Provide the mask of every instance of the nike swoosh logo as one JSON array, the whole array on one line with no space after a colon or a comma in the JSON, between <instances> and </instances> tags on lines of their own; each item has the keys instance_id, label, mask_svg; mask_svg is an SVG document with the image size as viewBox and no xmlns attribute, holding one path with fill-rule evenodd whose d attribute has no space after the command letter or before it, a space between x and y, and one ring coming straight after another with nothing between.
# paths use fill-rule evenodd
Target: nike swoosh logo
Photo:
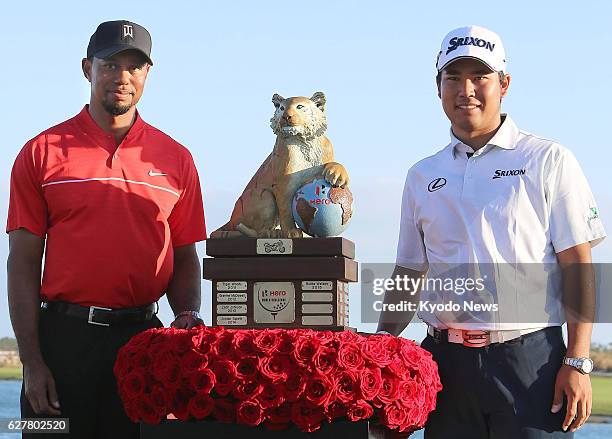
<instances>
[{"instance_id":1,"label":"nike swoosh logo","mask_svg":"<svg viewBox=\"0 0 612 439\"><path fill-rule=\"evenodd\" d=\"M157 176L167 176L167 174L165 173L155 172L152 170L150 170L148 174L148 175L152 177Z\"/></svg>"}]
</instances>

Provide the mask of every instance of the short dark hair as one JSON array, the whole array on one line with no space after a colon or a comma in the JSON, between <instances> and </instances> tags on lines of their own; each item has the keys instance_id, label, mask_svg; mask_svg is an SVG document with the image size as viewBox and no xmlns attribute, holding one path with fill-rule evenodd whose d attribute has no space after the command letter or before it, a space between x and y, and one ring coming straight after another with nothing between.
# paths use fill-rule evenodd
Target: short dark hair
<instances>
[{"instance_id":1,"label":"short dark hair","mask_svg":"<svg viewBox=\"0 0 612 439\"><path fill-rule=\"evenodd\" d=\"M443 71L439 71L436 76L436 81L438 88L439 88L441 84L441 80ZM503 82L505 78L505 72L501 71L499 71L497 72L499 77L500 85L503 85Z\"/></svg>"}]
</instances>

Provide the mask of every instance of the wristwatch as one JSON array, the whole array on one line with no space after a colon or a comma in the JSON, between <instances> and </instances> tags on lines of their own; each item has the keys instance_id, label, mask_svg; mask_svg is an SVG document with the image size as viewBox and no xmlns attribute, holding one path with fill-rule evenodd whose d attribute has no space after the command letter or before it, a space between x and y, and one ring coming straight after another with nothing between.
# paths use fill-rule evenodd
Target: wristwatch
<instances>
[{"instance_id":1,"label":"wristwatch","mask_svg":"<svg viewBox=\"0 0 612 439\"><path fill-rule=\"evenodd\" d=\"M563 364L570 366L576 369L583 374L589 374L593 369L594 365L593 361L589 358L578 358L564 357Z\"/></svg>"},{"instance_id":2,"label":"wristwatch","mask_svg":"<svg viewBox=\"0 0 612 439\"><path fill-rule=\"evenodd\" d=\"M190 316L196 319L202 320L200 313L198 311L188 310L189 311L185 311L181 312L175 316L175 320L176 319L183 316Z\"/></svg>"}]
</instances>

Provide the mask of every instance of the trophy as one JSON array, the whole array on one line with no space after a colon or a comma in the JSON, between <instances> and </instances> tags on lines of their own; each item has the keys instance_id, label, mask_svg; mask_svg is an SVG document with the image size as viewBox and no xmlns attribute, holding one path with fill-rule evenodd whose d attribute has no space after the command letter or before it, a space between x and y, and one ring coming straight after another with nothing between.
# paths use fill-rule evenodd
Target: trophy
<instances>
[{"instance_id":1,"label":"trophy","mask_svg":"<svg viewBox=\"0 0 612 439\"><path fill-rule=\"evenodd\" d=\"M211 234L206 250L208 257L204 259L204 278L212 281L213 325L237 328L262 328L273 327L342 330L348 326L348 282L357 282L358 264L354 261L355 249L351 241L337 236L345 229L352 215L352 195L348 188L349 178L344 166L334 161L333 145L326 136L325 95L318 91L311 98L301 97L284 98L275 93L272 98L275 109L270 125L277 138L272 151L253 176L236 202L230 220Z\"/></svg>"}]
</instances>

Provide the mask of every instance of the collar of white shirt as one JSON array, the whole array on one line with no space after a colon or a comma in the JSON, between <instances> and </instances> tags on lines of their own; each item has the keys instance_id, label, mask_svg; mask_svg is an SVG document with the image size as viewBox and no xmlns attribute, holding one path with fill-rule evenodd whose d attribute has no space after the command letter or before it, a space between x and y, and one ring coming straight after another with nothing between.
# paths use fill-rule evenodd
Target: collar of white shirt
<instances>
[{"instance_id":1,"label":"collar of white shirt","mask_svg":"<svg viewBox=\"0 0 612 439\"><path fill-rule=\"evenodd\" d=\"M496 133L486 145L475 153L473 149L464 143L456 137L451 128L450 133L451 142L450 145L453 158L457 158L457 153L473 153L476 155L480 155L485 153L494 147L498 147L504 149L515 149L519 134L519 130L517 126L507 114L501 113L502 123L500 127Z\"/></svg>"}]
</instances>

